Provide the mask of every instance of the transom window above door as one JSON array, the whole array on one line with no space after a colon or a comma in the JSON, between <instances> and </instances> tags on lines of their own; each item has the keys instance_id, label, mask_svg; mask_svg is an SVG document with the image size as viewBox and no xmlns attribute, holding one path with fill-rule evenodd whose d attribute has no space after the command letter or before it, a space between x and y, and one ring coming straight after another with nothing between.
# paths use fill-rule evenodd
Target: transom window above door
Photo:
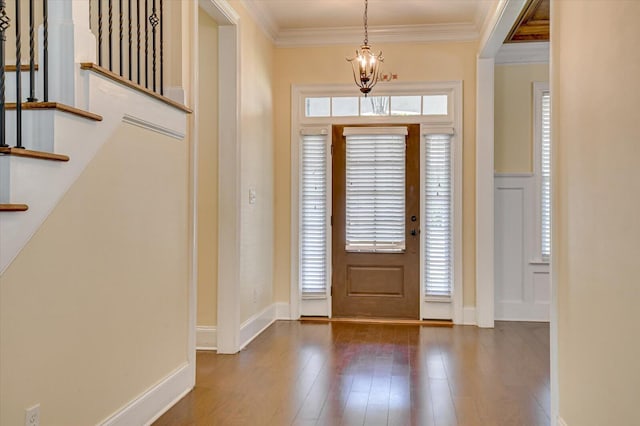
<instances>
[{"instance_id":1,"label":"transom window above door","mask_svg":"<svg viewBox=\"0 0 640 426\"><path fill-rule=\"evenodd\" d=\"M304 104L304 117L342 117L411 116L434 116L447 117L450 113L449 93L441 94L417 95L401 95L360 97L346 96L313 96L305 97Z\"/></svg>"}]
</instances>

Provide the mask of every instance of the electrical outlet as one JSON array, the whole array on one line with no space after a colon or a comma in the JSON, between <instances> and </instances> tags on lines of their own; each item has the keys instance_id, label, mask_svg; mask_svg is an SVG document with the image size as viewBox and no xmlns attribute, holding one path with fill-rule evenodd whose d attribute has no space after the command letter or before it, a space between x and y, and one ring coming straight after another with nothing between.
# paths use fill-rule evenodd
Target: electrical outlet
<instances>
[{"instance_id":1,"label":"electrical outlet","mask_svg":"<svg viewBox=\"0 0 640 426\"><path fill-rule=\"evenodd\" d=\"M40 406L41 405L37 404L26 410L25 422L25 426L39 426L40 422Z\"/></svg>"}]
</instances>

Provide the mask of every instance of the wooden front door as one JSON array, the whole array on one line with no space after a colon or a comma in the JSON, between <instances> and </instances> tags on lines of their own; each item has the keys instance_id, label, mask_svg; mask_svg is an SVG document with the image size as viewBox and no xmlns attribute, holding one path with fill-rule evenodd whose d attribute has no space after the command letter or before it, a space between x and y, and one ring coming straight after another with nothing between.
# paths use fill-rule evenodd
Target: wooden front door
<instances>
[{"instance_id":1,"label":"wooden front door","mask_svg":"<svg viewBox=\"0 0 640 426\"><path fill-rule=\"evenodd\" d=\"M395 146L383 148L373 156L367 154L366 150L377 150L375 143L365 140L366 136L345 137L345 126L333 126L333 143L332 282L332 316L338 317L392 318L419 319L419 263L420 201L419 166L420 140L419 125L385 126L392 129L407 128L408 135L404 137L404 165L397 141ZM385 180L399 182L404 167L404 194L401 194L402 183L395 186L395 193L388 195ZM364 133L376 133L373 126L348 126L347 133L357 133L359 128ZM362 139L364 149L350 145L347 161L347 143L352 144L358 138ZM370 236L362 234L369 226L375 229ZM384 212L373 218L368 215L373 210ZM352 231L359 221L364 221L368 224ZM391 231L395 232L391 242L387 236ZM387 224L387 210L391 216ZM350 212L347 219L347 204ZM367 176L363 180L357 176Z\"/></svg>"}]
</instances>

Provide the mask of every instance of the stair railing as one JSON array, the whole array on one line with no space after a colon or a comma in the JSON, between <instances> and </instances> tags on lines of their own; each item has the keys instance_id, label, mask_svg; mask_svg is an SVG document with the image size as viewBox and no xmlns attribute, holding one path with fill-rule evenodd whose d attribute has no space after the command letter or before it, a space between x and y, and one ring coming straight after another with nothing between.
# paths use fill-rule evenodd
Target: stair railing
<instances>
[{"instance_id":1,"label":"stair railing","mask_svg":"<svg viewBox=\"0 0 640 426\"><path fill-rule=\"evenodd\" d=\"M10 29L12 18L8 15L6 0L0 0L0 148L10 147L6 139L7 120L6 115L7 106L6 97L6 51L7 33ZM24 148L22 138L22 53L21 6L22 0L15 0L15 14L14 18L15 40L15 56L16 100L15 104L16 116L16 135L15 148ZM27 102L32 103L38 101L35 94L35 13L35 0L29 0L28 6L29 20L29 79L30 87ZM48 9L47 0L43 0L43 65L43 92L44 102L48 102Z\"/></svg>"},{"instance_id":2,"label":"stair railing","mask_svg":"<svg viewBox=\"0 0 640 426\"><path fill-rule=\"evenodd\" d=\"M163 0L89 0L89 17L90 27L97 39L97 61L98 65L105 68L121 77L164 96L164 55Z\"/></svg>"}]
</instances>

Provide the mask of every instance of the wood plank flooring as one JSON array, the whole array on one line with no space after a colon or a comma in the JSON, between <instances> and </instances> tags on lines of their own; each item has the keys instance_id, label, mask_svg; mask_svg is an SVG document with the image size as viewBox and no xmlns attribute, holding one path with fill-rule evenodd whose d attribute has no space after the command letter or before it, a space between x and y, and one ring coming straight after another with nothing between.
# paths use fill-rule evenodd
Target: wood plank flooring
<instances>
[{"instance_id":1,"label":"wood plank flooring","mask_svg":"<svg viewBox=\"0 0 640 426\"><path fill-rule=\"evenodd\" d=\"M277 321L238 355L218 355L212 352L198 352L197 357L197 384L192 391L153 424L158 425L297 425L337 425L512 426L549 426L549 326L544 323L497 322L494 330L465 326L436 328L407 325L330 323L303 323L295 321Z\"/></svg>"}]
</instances>

